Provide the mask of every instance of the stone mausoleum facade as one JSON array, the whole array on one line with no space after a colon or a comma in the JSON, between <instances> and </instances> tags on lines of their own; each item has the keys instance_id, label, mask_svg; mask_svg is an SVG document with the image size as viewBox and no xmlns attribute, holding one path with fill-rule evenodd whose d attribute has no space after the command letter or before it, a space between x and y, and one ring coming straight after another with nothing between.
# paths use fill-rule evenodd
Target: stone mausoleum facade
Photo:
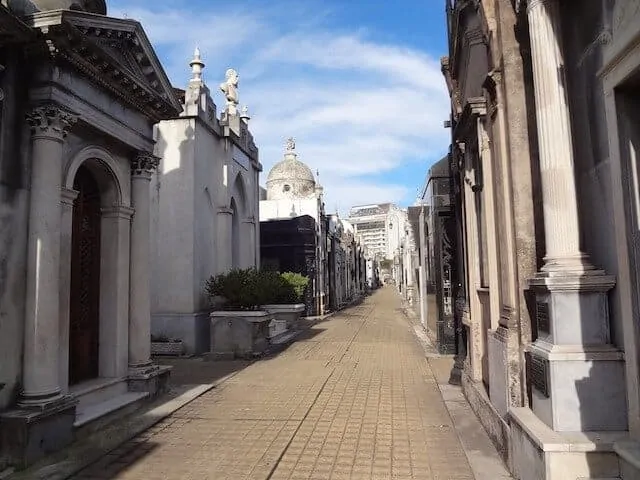
<instances>
[{"instance_id":1,"label":"stone mausoleum facade","mask_svg":"<svg viewBox=\"0 0 640 480\"><path fill-rule=\"evenodd\" d=\"M191 65L191 77L185 89L175 89L181 104L181 112L173 118L159 122L155 130L155 153L161 160L152 180L151 196L152 264L152 334L159 336L182 339L187 354L209 352L210 301L204 293L204 284L209 277L236 268L259 267L259 177L262 167L258 159L258 150L249 129L249 118L246 109L238 110L238 74L232 69L228 70L225 82L220 86L228 100L219 117L209 90L202 78L204 64L197 49Z\"/></svg>"},{"instance_id":2,"label":"stone mausoleum facade","mask_svg":"<svg viewBox=\"0 0 640 480\"><path fill-rule=\"evenodd\" d=\"M452 100L452 149L450 166L454 181L459 270L456 295L456 314L464 326L459 357L465 356L462 380L465 393L517 478L523 480L590 478L640 479L640 334L638 329L640 261L638 247L640 128L640 4L639 0L606 0L580 3L557 0L507 0L487 1L447 0L450 55L442 61Z\"/></svg>"},{"instance_id":3,"label":"stone mausoleum facade","mask_svg":"<svg viewBox=\"0 0 640 480\"><path fill-rule=\"evenodd\" d=\"M104 0L80 1L61 0L0 2L0 472L8 465L21 466L72 441L74 430L115 409L158 393L169 371L150 361L150 311L151 179L160 161L154 154L153 124L177 116L182 108L139 22L108 17Z\"/></svg>"}]
</instances>

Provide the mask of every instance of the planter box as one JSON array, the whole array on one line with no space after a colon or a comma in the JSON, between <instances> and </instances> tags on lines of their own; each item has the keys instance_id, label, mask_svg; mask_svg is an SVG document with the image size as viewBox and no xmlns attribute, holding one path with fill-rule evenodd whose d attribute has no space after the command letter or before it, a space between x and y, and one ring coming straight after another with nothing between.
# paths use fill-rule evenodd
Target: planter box
<instances>
[{"instance_id":1,"label":"planter box","mask_svg":"<svg viewBox=\"0 0 640 480\"><path fill-rule=\"evenodd\" d=\"M163 313L156 313L152 315L151 324L151 334L156 336L165 335L171 338L182 340L185 354L202 354L210 351L210 323L209 312L201 312L197 313L185 314Z\"/></svg>"},{"instance_id":2,"label":"planter box","mask_svg":"<svg viewBox=\"0 0 640 480\"><path fill-rule=\"evenodd\" d=\"M213 359L248 358L259 355L265 352L269 345L269 325L273 319L273 315L266 311L218 311L211 313L211 352Z\"/></svg>"},{"instance_id":3,"label":"planter box","mask_svg":"<svg viewBox=\"0 0 640 480\"><path fill-rule=\"evenodd\" d=\"M151 342L151 355L168 355L179 356L184 353L184 345L182 341L178 342Z\"/></svg>"},{"instance_id":4,"label":"planter box","mask_svg":"<svg viewBox=\"0 0 640 480\"><path fill-rule=\"evenodd\" d=\"M287 329L295 329L299 328L299 321L306 307L305 304L273 304L271 305L263 305L262 308L274 316L277 322L283 322L286 326Z\"/></svg>"}]
</instances>

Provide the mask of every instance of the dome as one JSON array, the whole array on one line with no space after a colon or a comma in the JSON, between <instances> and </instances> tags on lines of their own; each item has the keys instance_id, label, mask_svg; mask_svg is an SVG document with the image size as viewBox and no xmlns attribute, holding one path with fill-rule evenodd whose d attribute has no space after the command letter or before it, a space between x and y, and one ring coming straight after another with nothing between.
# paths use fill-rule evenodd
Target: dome
<instances>
[{"instance_id":1,"label":"dome","mask_svg":"<svg viewBox=\"0 0 640 480\"><path fill-rule=\"evenodd\" d=\"M316 182L313 174L310 168L298 159L295 150L295 144L293 139L289 139L283 160L274 165L270 171L267 178L267 199L272 200L287 198L301 198L313 196L316 188Z\"/></svg>"},{"instance_id":2,"label":"dome","mask_svg":"<svg viewBox=\"0 0 640 480\"><path fill-rule=\"evenodd\" d=\"M46 11L63 9L64 10L77 10L95 14L106 15L107 11L106 4L106 0L30 0L33 5L40 11Z\"/></svg>"}]
</instances>

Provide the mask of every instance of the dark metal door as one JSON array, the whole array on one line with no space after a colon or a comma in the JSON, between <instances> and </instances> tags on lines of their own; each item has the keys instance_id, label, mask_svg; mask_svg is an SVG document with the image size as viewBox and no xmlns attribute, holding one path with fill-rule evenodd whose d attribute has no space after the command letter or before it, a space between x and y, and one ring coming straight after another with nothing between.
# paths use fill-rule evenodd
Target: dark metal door
<instances>
[{"instance_id":1,"label":"dark metal door","mask_svg":"<svg viewBox=\"0 0 640 480\"><path fill-rule=\"evenodd\" d=\"M73 214L70 311L70 328L69 383L72 384L98 377L99 371L99 307L100 285L100 225L101 219L99 190L96 180L88 169L82 167L78 170L74 183L74 189L80 193L74 203Z\"/></svg>"}]
</instances>

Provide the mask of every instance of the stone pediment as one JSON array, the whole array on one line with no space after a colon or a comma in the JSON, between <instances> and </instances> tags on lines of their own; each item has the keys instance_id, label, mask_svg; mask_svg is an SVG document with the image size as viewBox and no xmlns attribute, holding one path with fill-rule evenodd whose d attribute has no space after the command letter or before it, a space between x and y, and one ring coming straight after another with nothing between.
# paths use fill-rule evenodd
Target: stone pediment
<instances>
[{"instance_id":1,"label":"stone pediment","mask_svg":"<svg viewBox=\"0 0 640 480\"><path fill-rule=\"evenodd\" d=\"M105 87L123 100L139 109L155 121L176 117L182 111L182 107L140 23L134 20L118 19L76 11L53 11L31 15L28 19L33 26L43 32L46 42L47 54L58 59L65 60L95 83Z\"/></svg>"}]
</instances>

